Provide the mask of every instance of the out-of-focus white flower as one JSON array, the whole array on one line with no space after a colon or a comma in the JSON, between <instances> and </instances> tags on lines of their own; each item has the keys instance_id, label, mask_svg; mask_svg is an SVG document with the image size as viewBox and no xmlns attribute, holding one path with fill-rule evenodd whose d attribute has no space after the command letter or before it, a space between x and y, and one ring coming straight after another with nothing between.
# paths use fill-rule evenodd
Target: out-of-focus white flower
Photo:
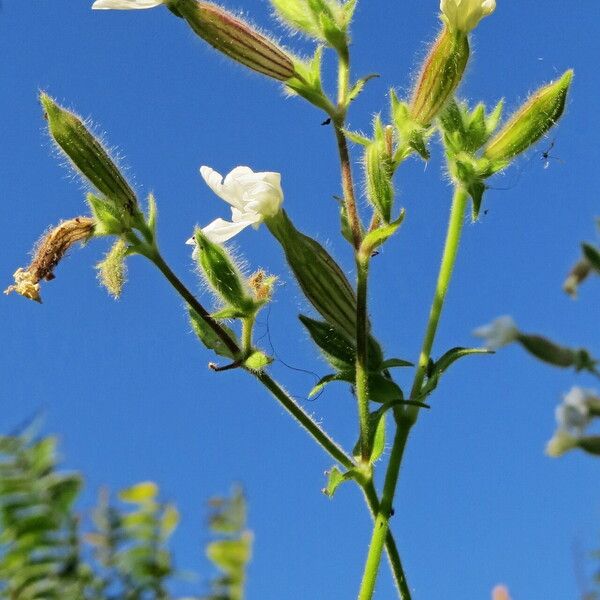
<instances>
[{"instance_id":1,"label":"out-of-focus white flower","mask_svg":"<svg viewBox=\"0 0 600 600\"><path fill-rule=\"evenodd\" d=\"M283 199L283 192L281 186L281 174L273 172L254 172L249 167L243 166L236 167L223 179L222 175L208 167L204 166L199 171L207 184L217 195L231 206L232 220L217 219L202 229L203 234L210 240L216 243L223 243L236 235L245 228L251 225L257 228L264 219L275 215L279 212ZM186 242L190 244L196 244L193 237Z\"/></svg>"},{"instance_id":2,"label":"out-of-focus white flower","mask_svg":"<svg viewBox=\"0 0 600 600\"><path fill-rule=\"evenodd\" d=\"M577 438L561 429L558 429L551 440L546 444L546 454L551 457L558 457L564 454L568 451L576 447L577 447Z\"/></svg>"},{"instance_id":3,"label":"out-of-focus white flower","mask_svg":"<svg viewBox=\"0 0 600 600\"><path fill-rule=\"evenodd\" d=\"M92 9L97 10L108 10L113 9L122 10L143 9L147 9L155 7L165 3L165 0L97 0L92 4Z\"/></svg>"},{"instance_id":4,"label":"out-of-focus white flower","mask_svg":"<svg viewBox=\"0 0 600 600\"><path fill-rule=\"evenodd\" d=\"M442 17L450 29L468 33L476 27L481 19L491 14L496 8L496 0L440 0L440 9L442 13Z\"/></svg>"},{"instance_id":5,"label":"out-of-focus white flower","mask_svg":"<svg viewBox=\"0 0 600 600\"><path fill-rule=\"evenodd\" d=\"M548 443L546 449L547 454L554 457L559 456L577 446L579 440L592 420L592 409L600 401L600 397L595 390L586 389L575 386L563 397L563 403L556 408L555 414L558 427L553 437Z\"/></svg>"},{"instance_id":6,"label":"out-of-focus white flower","mask_svg":"<svg viewBox=\"0 0 600 600\"><path fill-rule=\"evenodd\" d=\"M484 339L484 346L491 350L496 350L516 340L518 336L519 332L513 319L509 316L503 316L496 319L490 324L479 327L473 331L473 335Z\"/></svg>"},{"instance_id":7,"label":"out-of-focus white flower","mask_svg":"<svg viewBox=\"0 0 600 600\"><path fill-rule=\"evenodd\" d=\"M559 428L565 431L581 435L589 424L591 419L590 410L590 402L598 402L598 395L595 391L574 386L563 398L563 403L556 408L556 418Z\"/></svg>"}]
</instances>

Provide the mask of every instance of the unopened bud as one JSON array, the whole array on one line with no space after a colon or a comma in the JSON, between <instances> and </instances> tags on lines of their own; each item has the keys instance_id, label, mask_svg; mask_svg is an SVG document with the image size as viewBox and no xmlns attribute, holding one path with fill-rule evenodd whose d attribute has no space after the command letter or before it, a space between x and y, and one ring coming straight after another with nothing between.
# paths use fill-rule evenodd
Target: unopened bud
<instances>
[{"instance_id":1,"label":"unopened bud","mask_svg":"<svg viewBox=\"0 0 600 600\"><path fill-rule=\"evenodd\" d=\"M452 30L445 25L429 53L423 65L410 102L410 113L413 119L423 127L427 127L435 118L453 96L461 81L467 65L470 53L469 43L467 34L459 30Z\"/></svg>"},{"instance_id":2,"label":"unopened bud","mask_svg":"<svg viewBox=\"0 0 600 600\"><path fill-rule=\"evenodd\" d=\"M316 241L298 231L287 216L283 209L276 216L266 219L265 222L271 232L282 246L288 263L301 289L308 300L327 322L350 339L354 341L356 334L356 298L352 287L341 269L328 252Z\"/></svg>"},{"instance_id":3,"label":"unopened bud","mask_svg":"<svg viewBox=\"0 0 600 600\"><path fill-rule=\"evenodd\" d=\"M558 457L575 448L578 446L578 438L563 430L559 429L548 443L546 447L546 454L551 457Z\"/></svg>"},{"instance_id":4,"label":"unopened bud","mask_svg":"<svg viewBox=\"0 0 600 600\"><path fill-rule=\"evenodd\" d=\"M285 81L293 77L295 72L292 60L281 48L268 38L257 31L248 24L215 4L194 0L167 0L166 4L174 13L186 20L195 33L217 50L225 54L234 60L260 73L281 81Z\"/></svg>"},{"instance_id":5,"label":"unopened bud","mask_svg":"<svg viewBox=\"0 0 600 600\"><path fill-rule=\"evenodd\" d=\"M512 159L528 149L549 131L563 114L567 96L573 76L573 70L568 70L560 79L540 89L522 106L502 129L494 136L485 149L484 156L495 164L495 171L500 170L509 164Z\"/></svg>"},{"instance_id":6,"label":"unopened bud","mask_svg":"<svg viewBox=\"0 0 600 600\"><path fill-rule=\"evenodd\" d=\"M198 228L195 233L195 238L197 251L196 258L199 266L207 282L222 300L239 312L241 316L245 316L254 310L255 306L253 299L249 295L244 279L228 253L222 245L212 242Z\"/></svg>"},{"instance_id":7,"label":"unopened bud","mask_svg":"<svg viewBox=\"0 0 600 600\"><path fill-rule=\"evenodd\" d=\"M546 338L538 335L519 333L516 339L527 351L540 360L558 367L566 368L573 367L578 371L585 370L589 370L593 371L596 363L585 349L576 349L560 346Z\"/></svg>"},{"instance_id":8,"label":"unopened bud","mask_svg":"<svg viewBox=\"0 0 600 600\"><path fill-rule=\"evenodd\" d=\"M14 291L34 301L41 302L40 291L40 282L44 280L49 281L55 278L54 270L70 248L77 242L86 242L94 233L94 219L86 217L78 217L61 223L42 238L35 248L32 262L26 269L20 268L14 274L15 283L7 288L4 293L8 294Z\"/></svg>"},{"instance_id":9,"label":"unopened bud","mask_svg":"<svg viewBox=\"0 0 600 600\"><path fill-rule=\"evenodd\" d=\"M394 187L392 183L393 168L391 156L388 151L382 128L380 126L381 135L376 135L375 139L366 147L364 157L364 163L367 197L372 206L376 209L377 213L384 223L389 223L394 200Z\"/></svg>"},{"instance_id":10,"label":"unopened bud","mask_svg":"<svg viewBox=\"0 0 600 600\"><path fill-rule=\"evenodd\" d=\"M68 157L75 168L122 213L124 218L139 216L139 211L135 194L115 164L102 144L86 127L84 123L79 117L60 106L45 93L41 93L40 101L44 109L50 135L62 152Z\"/></svg>"}]
</instances>

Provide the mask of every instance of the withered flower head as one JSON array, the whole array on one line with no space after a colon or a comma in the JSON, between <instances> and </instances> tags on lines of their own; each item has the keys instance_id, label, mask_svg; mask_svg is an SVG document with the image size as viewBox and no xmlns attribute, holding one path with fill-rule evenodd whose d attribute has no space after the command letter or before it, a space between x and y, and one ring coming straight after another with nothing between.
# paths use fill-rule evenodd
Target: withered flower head
<instances>
[{"instance_id":1,"label":"withered flower head","mask_svg":"<svg viewBox=\"0 0 600 600\"><path fill-rule=\"evenodd\" d=\"M77 217L62 222L46 234L35 247L31 264L26 268L19 268L14 275L15 283L7 288L4 293L8 294L14 291L28 298L41 303L40 291L40 282L44 280L49 281L54 279L54 270L72 245L78 242L85 242L94 234L94 219L87 217Z\"/></svg>"}]
</instances>

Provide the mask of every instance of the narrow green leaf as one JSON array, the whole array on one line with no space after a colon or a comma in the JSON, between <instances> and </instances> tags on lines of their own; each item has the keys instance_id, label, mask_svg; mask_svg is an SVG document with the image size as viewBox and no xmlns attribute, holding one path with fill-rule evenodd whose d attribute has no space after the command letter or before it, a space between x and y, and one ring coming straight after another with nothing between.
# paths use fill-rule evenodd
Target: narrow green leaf
<instances>
[{"instance_id":1,"label":"narrow green leaf","mask_svg":"<svg viewBox=\"0 0 600 600\"><path fill-rule=\"evenodd\" d=\"M149 482L142 482L123 490L119 494L119 498L124 502L136 504L144 504L155 500L158 494L158 486L153 482L147 481Z\"/></svg>"}]
</instances>

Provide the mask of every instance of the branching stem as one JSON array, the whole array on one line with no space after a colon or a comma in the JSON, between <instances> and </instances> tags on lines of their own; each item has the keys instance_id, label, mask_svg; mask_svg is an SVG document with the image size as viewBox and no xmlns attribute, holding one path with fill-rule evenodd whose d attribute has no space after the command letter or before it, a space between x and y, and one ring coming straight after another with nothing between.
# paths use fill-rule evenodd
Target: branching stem
<instances>
[{"instance_id":1,"label":"branching stem","mask_svg":"<svg viewBox=\"0 0 600 600\"><path fill-rule=\"evenodd\" d=\"M379 510L376 517L358 598L362 600L371 600L373 594L385 539L389 530L389 520L405 447L412 427L416 421L420 410L419 406L409 405L404 412L397 415L397 429L386 474L383 493ZM411 392L411 398L417 398L421 390L447 292L456 260L468 199L468 195L461 187L457 187L454 194L444 249L436 287L416 373ZM404 599L410 599L408 589Z\"/></svg>"}]
</instances>

